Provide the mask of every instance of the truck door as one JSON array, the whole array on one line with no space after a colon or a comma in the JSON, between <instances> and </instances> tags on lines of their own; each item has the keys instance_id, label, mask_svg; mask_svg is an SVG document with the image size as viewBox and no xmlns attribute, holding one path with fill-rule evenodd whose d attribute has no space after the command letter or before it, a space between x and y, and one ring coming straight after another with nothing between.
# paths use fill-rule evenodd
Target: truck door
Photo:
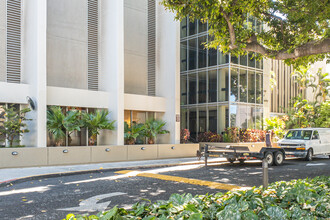
<instances>
[{"instance_id":1,"label":"truck door","mask_svg":"<svg viewBox=\"0 0 330 220\"><path fill-rule=\"evenodd\" d=\"M322 146L320 136L317 130L314 130L312 136L311 140L310 144L311 142L311 147L313 148L314 152L314 154L320 154L325 153Z\"/></svg>"}]
</instances>

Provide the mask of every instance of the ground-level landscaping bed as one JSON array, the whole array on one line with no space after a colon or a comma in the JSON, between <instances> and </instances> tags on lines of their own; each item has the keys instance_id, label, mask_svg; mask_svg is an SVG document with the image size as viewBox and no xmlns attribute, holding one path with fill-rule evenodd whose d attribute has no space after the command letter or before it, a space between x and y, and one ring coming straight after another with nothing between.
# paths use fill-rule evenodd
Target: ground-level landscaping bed
<instances>
[{"instance_id":1,"label":"ground-level landscaping bed","mask_svg":"<svg viewBox=\"0 0 330 220\"><path fill-rule=\"evenodd\" d=\"M225 194L219 193L217 194L192 196L191 194L183 194L185 195L174 194L166 201L159 201L153 204L143 203L136 203L131 210L115 207L108 211L103 212L90 216L76 216L72 214L67 215L66 220L100 219L104 220L129 219L143 219L147 220L156 219L189 219L193 220L198 219L263 219L330 219L330 176L321 176L313 179L295 180L288 182L282 181L273 183L269 187L265 189L261 187L243 191L230 191Z\"/></svg>"}]
</instances>

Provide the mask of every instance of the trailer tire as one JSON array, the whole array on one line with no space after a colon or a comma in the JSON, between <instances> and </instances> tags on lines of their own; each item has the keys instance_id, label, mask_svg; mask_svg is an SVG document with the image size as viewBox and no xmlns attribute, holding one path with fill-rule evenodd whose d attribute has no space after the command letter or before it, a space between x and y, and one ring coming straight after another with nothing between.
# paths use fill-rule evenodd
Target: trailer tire
<instances>
[{"instance_id":1,"label":"trailer tire","mask_svg":"<svg viewBox=\"0 0 330 220\"><path fill-rule=\"evenodd\" d=\"M227 161L231 163L234 163L236 160L236 158L227 158Z\"/></svg>"},{"instance_id":2,"label":"trailer tire","mask_svg":"<svg viewBox=\"0 0 330 220\"><path fill-rule=\"evenodd\" d=\"M274 156L272 152L268 151L266 153L265 151L264 157L266 160L269 166L272 166L274 162Z\"/></svg>"},{"instance_id":3,"label":"trailer tire","mask_svg":"<svg viewBox=\"0 0 330 220\"><path fill-rule=\"evenodd\" d=\"M275 151L274 158L274 162L276 166L279 166L283 164L284 160L284 155L281 151L277 151L276 153Z\"/></svg>"},{"instance_id":4,"label":"trailer tire","mask_svg":"<svg viewBox=\"0 0 330 220\"><path fill-rule=\"evenodd\" d=\"M244 163L246 159L239 159L240 164L244 164Z\"/></svg>"}]
</instances>

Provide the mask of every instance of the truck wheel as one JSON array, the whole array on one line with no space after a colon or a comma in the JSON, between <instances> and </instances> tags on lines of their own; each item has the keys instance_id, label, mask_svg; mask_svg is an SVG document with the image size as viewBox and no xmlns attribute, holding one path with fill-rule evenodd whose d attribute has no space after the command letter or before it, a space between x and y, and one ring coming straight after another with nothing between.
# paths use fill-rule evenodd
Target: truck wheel
<instances>
[{"instance_id":1,"label":"truck wheel","mask_svg":"<svg viewBox=\"0 0 330 220\"><path fill-rule=\"evenodd\" d=\"M233 158L227 158L227 161L231 163L235 163L233 162L237 159Z\"/></svg>"},{"instance_id":2,"label":"truck wheel","mask_svg":"<svg viewBox=\"0 0 330 220\"><path fill-rule=\"evenodd\" d=\"M274 162L274 157L273 153L268 151L269 152L265 152L264 158L265 158L269 166L272 166Z\"/></svg>"},{"instance_id":3,"label":"truck wheel","mask_svg":"<svg viewBox=\"0 0 330 220\"><path fill-rule=\"evenodd\" d=\"M309 150L308 148L307 154L305 158L306 161L312 161L313 151L311 148Z\"/></svg>"},{"instance_id":4,"label":"truck wheel","mask_svg":"<svg viewBox=\"0 0 330 220\"><path fill-rule=\"evenodd\" d=\"M284 155L281 151L277 151L276 153L275 151L274 158L274 162L276 166L282 165L284 161Z\"/></svg>"}]
</instances>

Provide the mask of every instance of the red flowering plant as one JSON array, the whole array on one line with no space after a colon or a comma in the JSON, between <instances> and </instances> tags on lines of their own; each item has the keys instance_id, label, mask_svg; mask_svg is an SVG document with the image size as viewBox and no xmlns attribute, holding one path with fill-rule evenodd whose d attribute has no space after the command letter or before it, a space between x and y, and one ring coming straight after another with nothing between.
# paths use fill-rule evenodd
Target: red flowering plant
<instances>
[{"instance_id":1,"label":"red flowering plant","mask_svg":"<svg viewBox=\"0 0 330 220\"><path fill-rule=\"evenodd\" d=\"M208 132L200 133L198 136L198 141L201 142L222 142L222 135L209 131Z\"/></svg>"},{"instance_id":2,"label":"red flowering plant","mask_svg":"<svg viewBox=\"0 0 330 220\"><path fill-rule=\"evenodd\" d=\"M180 136L180 143L188 143L188 142L190 138L190 131L187 129L181 129Z\"/></svg>"}]
</instances>

